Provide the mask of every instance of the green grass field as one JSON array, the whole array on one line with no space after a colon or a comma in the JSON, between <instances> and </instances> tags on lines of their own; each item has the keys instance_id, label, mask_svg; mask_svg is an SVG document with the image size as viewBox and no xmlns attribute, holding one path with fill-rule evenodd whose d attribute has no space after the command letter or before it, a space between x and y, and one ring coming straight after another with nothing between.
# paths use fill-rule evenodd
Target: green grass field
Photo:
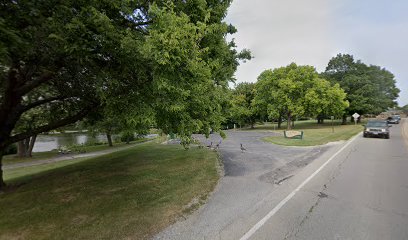
<instances>
[{"instance_id":1,"label":"green grass field","mask_svg":"<svg viewBox=\"0 0 408 240\"><path fill-rule=\"evenodd\" d=\"M217 171L218 157L215 152L204 149L192 148L186 151L180 145L164 145L152 143L148 143L128 149L95 158L60 162L52 164L5 171L6 182L12 186L9 191L0 194L0 239L147 239L174 221L179 217L197 208L199 204L188 204L195 198L202 202L214 188L219 178Z\"/></svg>"},{"instance_id":2,"label":"green grass field","mask_svg":"<svg viewBox=\"0 0 408 240\"><path fill-rule=\"evenodd\" d=\"M295 123L295 127L292 129L295 130L304 131L303 139L291 139L283 137L283 129L275 130L273 125L269 124L257 126L256 130L257 129L268 130L272 130L281 134L281 136L277 136L264 138L264 141L280 145L291 146L309 146L322 145L331 142L350 139L350 138L363 130L362 124L356 124L358 125L351 124L345 125L341 125L339 121L335 121L332 128L331 122L327 121L323 124L317 124L316 121L300 121ZM282 128L286 128L286 125L282 125Z\"/></svg>"}]
</instances>

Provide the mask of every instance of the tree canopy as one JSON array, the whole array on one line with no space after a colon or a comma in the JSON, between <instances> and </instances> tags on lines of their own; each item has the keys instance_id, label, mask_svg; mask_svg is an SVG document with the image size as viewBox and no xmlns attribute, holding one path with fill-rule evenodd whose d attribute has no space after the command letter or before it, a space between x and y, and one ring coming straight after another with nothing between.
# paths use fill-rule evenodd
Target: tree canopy
<instances>
[{"instance_id":1,"label":"tree canopy","mask_svg":"<svg viewBox=\"0 0 408 240\"><path fill-rule=\"evenodd\" d=\"M359 60L355 61L352 55L346 54L339 54L330 60L323 75L327 79L334 83L338 83L344 89L347 94L347 99L350 104L347 110L347 114L350 115L356 112L361 115L366 113L377 114L390 108L396 106L396 100L400 91L396 86L396 81L394 75L386 69L373 65L368 66Z\"/></svg>"},{"instance_id":2,"label":"tree canopy","mask_svg":"<svg viewBox=\"0 0 408 240\"><path fill-rule=\"evenodd\" d=\"M348 104L345 100L346 95L342 89L337 85L332 86L329 82L319 77L314 67L310 66L299 66L293 63L285 67L277 68L273 70L267 70L261 73L256 86L257 94L254 101L260 111L266 111L271 119L276 119L281 116L285 116L288 122L288 129L291 129L291 123L294 117L311 116L316 116L320 114L330 114L336 115L341 114L344 109Z\"/></svg>"},{"instance_id":3,"label":"tree canopy","mask_svg":"<svg viewBox=\"0 0 408 240\"><path fill-rule=\"evenodd\" d=\"M242 126L249 124L252 128L258 118L259 120L259 115L254 106L253 101L255 97L255 83L250 83L244 82L237 85L232 91L230 112L232 120Z\"/></svg>"},{"instance_id":4,"label":"tree canopy","mask_svg":"<svg viewBox=\"0 0 408 240\"><path fill-rule=\"evenodd\" d=\"M166 132L175 132L181 135L184 142L189 142L189 134L200 129L218 129L222 120L220 113L224 101L222 91L226 89L241 58L250 58L249 51L236 52L235 43L226 41L226 35L234 33L237 29L223 22L231 0L147 1L149 0L121 1L55 1L51 0L37 1L20 0L3 2L0 7L0 154L7 145L30 137L36 134L72 123L101 108L127 116L128 123L135 126L147 126L153 117L156 124ZM41 111L42 123L28 130L18 127L25 114L37 108L46 109Z\"/></svg>"},{"instance_id":5,"label":"tree canopy","mask_svg":"<svg viewBox=\"0 0 408 240\"><path fill-rule=\"evenodd\" d=\"M403 112L408 115L408 104L405 105L400 108L402 112Z\"/></svg>"}]
</instances>

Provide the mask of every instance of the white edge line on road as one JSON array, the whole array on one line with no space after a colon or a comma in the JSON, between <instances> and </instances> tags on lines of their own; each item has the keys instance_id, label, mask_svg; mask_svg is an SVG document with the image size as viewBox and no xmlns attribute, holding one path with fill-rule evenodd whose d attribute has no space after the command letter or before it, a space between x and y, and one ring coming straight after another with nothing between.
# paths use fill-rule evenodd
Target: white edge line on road
<instances>
[{"instance_id":1,"label":"white edge line on road","mask_svg":"<svg viewBox=\"0 0 408 240\"><path fill-rule=\"evenodd\" d=\"M258 222L247 232L239 239L242 240L247 240L259 229L273 216L295 195L299 190L303 187L314 177L330 162L341 152L351 144L359 135L358 133L356 136L355 136L350 140L339 150L314 172L284 199L280 202L264 217Z\"/></svg>"}]
</instances>

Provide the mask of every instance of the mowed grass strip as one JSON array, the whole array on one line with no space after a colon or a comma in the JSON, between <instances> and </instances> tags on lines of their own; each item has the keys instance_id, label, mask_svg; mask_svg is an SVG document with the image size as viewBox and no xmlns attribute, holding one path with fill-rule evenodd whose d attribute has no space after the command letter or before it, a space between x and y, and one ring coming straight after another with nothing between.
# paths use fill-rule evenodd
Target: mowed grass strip
<instances>
[{"instance_id":1,"label":"mowed grass strip","mask_svg":"<svg viewBox=\"0 0 408 240\"><path fill-rule=\"evenodd\" d=\"M353 124L345 125L341 125L337 122L334 126L334 131L333 133L331 123L319 124L309 121L303 122L298 122L294 130L299 131L303 131L303 139L295 139L285 138L283 134L283 130L277 130L276 132L280 133L280 136L267 137L262 140L275 144L287 146L309 146L322 145L327 143L332 142L343 140L347 140L363 130L363 126L360 124L355 125ZM265 126L262 127L265 129Z\"/></svg>"},{"instance_id":2,"label":"mowed grass strip","mask_svg":"<svg viewBox=\"0 0 408 240\"><path fill-rule=\"evenodd\" d=\"M51 150L53 151L39 152L33 152L31 157L18 157L18 154L7 155L3 157L3 164L10 164L17 163L30 162L44 160L57 157L65 156L67 155L62 155L58 153L58 150ZM75 150L79 150L84 153L88 153L107 150L113 150L119 148L126 147L132 144L142 143L153 140L153 139L141 138L143 139L138 139L134 141L130 142L130 144L122 143L114 143L111 148L107 143L99 145L90 146L86 145L76 147ZM73 151L71 154L76 154L79 152Z\"/></svg>"},{"instance_id":3,"label":"mowed grass strip","mask_svg":"<svg viewBox=\"0 0 408 240\"><path fill-rule=\"evenodd\" d=\"M26 168L27 174L23 174L20 169L6 171L7 183L15 186L8 192L0 194L0 239L147 239L174 221L184 213L189 212L186 206L195 198L203 200L214 189L219 177L217 171L218 157L215 152L204 149L193 148L185 151L180 145L165 145L148 143L118 152L74 163L64 162L54 163L52 168L41 172L41 166Z\"/></svg>"}]
</instances>

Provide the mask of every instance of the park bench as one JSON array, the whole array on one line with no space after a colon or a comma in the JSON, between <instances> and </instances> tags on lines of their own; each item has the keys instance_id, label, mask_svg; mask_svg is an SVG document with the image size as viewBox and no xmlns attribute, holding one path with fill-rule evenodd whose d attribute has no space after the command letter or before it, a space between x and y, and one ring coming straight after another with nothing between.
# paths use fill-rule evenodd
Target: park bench
<instances>
[{"instance_id":1,"label":"park bench","mask_svg":"<svg viewBox=\"0 0 408 240\"><path fill-rule=\"evenodd\" d=\"M288 131L284 131L284 134L285 138L298 139L303 139L303 131L289 130Z\"/></svg>"}]
</instances>

